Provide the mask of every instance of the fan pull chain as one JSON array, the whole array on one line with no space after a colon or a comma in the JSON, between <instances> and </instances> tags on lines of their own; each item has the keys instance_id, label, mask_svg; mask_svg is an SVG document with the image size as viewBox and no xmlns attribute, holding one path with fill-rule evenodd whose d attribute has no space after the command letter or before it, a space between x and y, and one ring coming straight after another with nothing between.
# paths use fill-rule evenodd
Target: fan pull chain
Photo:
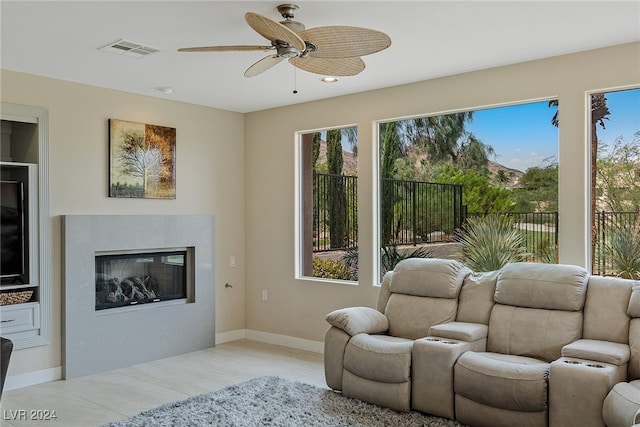
<instances>
[{"instance_id":1,"label":"fan pull chain","mask_svg":"<svg viewBox=\"0 0 640 427\"><path fill-rule=\"evenodd\" d=\"M293 70L293 74L294 88L292 92L294 95L298 93L297 86L297 79L296 68L294 65Z\"/></svg>"}]
</instances>

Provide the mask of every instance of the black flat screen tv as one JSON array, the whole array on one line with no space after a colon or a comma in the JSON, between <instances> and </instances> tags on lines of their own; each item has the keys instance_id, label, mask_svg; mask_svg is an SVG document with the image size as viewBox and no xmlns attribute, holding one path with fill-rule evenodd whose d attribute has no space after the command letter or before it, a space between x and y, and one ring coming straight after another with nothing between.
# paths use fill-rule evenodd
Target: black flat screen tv
<instances>
[{"instance_id":1,"label":"black flat screen tv","mask_svg":"<svg viewBox=\"0 0 640 427\"><path fill-rule=\"evenodd\" d=\"M2 279L9 278L18 278L25 274L25 220L24 197L24 187L23 182L17 181L0 181L0 237L1 242L0 261L0 276Z\"/></svg>"}]
</instances>

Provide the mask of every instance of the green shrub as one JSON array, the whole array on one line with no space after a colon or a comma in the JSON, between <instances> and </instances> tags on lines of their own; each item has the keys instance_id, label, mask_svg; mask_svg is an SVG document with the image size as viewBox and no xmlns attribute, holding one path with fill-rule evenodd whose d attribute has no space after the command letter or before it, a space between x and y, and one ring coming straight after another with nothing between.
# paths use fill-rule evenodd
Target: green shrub
<instances>
[{"instance_id":1,"label":"green shrub","mask_svg":"<svg viewBox=\"0 0 640 427\"><path fill-rule=\"evenodd\" d=\"M348 266L339 261L328 259L324 260L317 258L313 258L312 264L313 270L313 277L322 278L344 280L352 280L352 275Z\"/></svg>"},{"instance_id":2,"label":"green shrub","mask_svg":"<svg viewBox=\"0 0 640 427\"><path fill-rule=\"evenodd\" d=\"M616 275L619 277L630 279L636 279L640 278L640 235L635 228L629 229L623 226L615 226L611 232L609 241L604 245L604 252Z\"/></svg>"}]
</instances>

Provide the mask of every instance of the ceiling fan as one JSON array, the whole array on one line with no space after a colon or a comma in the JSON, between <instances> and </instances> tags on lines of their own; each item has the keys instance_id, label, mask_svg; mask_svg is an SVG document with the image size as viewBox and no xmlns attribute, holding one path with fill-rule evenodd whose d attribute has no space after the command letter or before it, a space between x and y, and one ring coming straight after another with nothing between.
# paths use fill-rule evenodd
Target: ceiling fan
<instances>
[{"instance_id":1,"label":"ceiling fan","mask_svg":"<svg viewBox=\"0 0 640 427\"><path fill-rule=\"evenodd\" d=\"M365 65L360 56L376 53L390 46L392 40L384 33L376 30L351 26L328 26L306 29L304 24L294 20L294 13L300 9L294 4L283 4L276 7L285 20L278 22L256 13L249 12L245 14L245 19L251 28L271 42L269 46L246 45L195 47L177 49L181 52L217 52L240 51L269 51L273 53L251 65L244 73L245 77L253 77L267 70L286 59L297 68L313 73L330 76L352 76L364 71Z\"/></svg>"}]
</instances>

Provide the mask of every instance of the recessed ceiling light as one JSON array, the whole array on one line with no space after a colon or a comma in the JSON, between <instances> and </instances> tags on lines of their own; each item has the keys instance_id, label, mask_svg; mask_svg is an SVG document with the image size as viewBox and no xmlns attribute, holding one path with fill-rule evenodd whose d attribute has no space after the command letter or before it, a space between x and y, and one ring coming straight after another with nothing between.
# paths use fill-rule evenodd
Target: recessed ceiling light
<instances>
[{"instance_id":1,"label":"recessed ceiling light","mask_svg":"<svg viewBox=\"0 0 640 427\"><path fill-rule=\"evenodd\" d=\"M329 83L334 83L338 81L338 79L334 77L325 77L321 79L322 82Z\"/></svg>"},{"instance_id":2,"label":"recessed ceiling light","mask_svg":"<svg viewBox=\"0 0 640 427\"><path fill-rule=\"evenodd\" d=\"M171 87L156 87L155 89L160 92L165 94L169 94L173 93L174 89Z\"/></svg>"}]
</instances>

